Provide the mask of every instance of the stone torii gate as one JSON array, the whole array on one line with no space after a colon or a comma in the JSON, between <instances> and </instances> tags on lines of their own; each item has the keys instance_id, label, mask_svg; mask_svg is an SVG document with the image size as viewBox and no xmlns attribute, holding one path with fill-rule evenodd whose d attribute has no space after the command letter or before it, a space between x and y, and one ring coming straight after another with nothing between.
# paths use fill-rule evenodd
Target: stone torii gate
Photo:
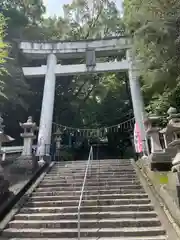
<instances>
[{"instance_id":1,"label":"stone torii gate","mask_svg":"<svg viewBox=\"0 0 180 240\"><path fill-rule=\"evenodd\" d=\"M135 119L140 128L142 139L145 142L145 134L143 122L144 106L138 77L138 73L135 62L132 55L131 48L131 40L126 37L118 37L118 38L72 41L48 42L39 42L41 41L33 42L23 41L19 43L19 48L26 59L46 59L48 65L44 65L36 67L23 67L23 72L25 77L28 78L45 77L45 81L42 104L38 140L38 149L37 153L39 157L49 153L49 149L46 151L44 146L49 145L50 147L51 139L52 126L55 92L55 88L56 76L60 76L80 74L88 74L106 72L121 72L128 71L134 113ZM126 51L126 59L121 61L107 62L98 62L98 57L118 56L124 48ZM86 64L64 65L57 64L58 59L86 59Z\"/></svg>"}]
</instances>

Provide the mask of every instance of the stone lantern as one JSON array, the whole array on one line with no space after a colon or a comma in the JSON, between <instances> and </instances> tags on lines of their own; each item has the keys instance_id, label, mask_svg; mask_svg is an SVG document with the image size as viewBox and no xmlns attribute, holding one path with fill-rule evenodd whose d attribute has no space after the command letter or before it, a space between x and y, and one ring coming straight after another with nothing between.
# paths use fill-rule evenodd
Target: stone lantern
<instances>
[{"instance_id":1,"label":"stone lantern","mask_svg":"<svg viewBox=\"0 0 180 240\"><path fill-rule=\"evenodd\" d=\"M56 132L54 134L55 148L55 156L57 159L58 161L59 159L58 158L60 157L61 141L62 141L62 133L59 127Z\"/></svg>"},{"instance_id":2,"label":"stone lantern","mask_svg":"<svg viewBox=\"0 0 180 240\"><path fill-rule=\"evenodd\" d=\"M35 122L34 123L31 116L29 116L27 122L23 123L20 123L21 128L25 129L23 133L21 133L21 137L22 137L24 141L23 146L23 150L21 156L17 159L19 160L18 163L21 162L20 165L28 169L32 169L35 167L34 164L34 157L32 153L32 149L33 141L36 137L35 134L35 132L38 128Z\"/></svg>"},{"instance_id":3,"label":"stone lantern","mask_svg":"<svg viewBox=\"0 0 180 240\"><path fill-rule=\"evenodd\" d=\"M149 158L150 158L151 169L153 170L156 166L156 168L160 166L163 167L163 165L169 165L167 166L171 167L171 159L169 155L163 150L161 145L160 140L159 132L160 128L159 123L160 117L155 115L150 115L152 116L147 117L145 122L145 126L147 135L150 139L151 151Z\"/></svg>"},{"instance_id":4,"label":"stone lantern","mask_svg":"<svg viewBox=\"0 0 180 240\"><path fill-rule=\"evenodd\" d=\"M59 127L55 133L54 132L56 147L56 149L60 149L61 147L61 143L62 139L61 135L62 137L62 133Z\"/></svg>"}]
</instances>

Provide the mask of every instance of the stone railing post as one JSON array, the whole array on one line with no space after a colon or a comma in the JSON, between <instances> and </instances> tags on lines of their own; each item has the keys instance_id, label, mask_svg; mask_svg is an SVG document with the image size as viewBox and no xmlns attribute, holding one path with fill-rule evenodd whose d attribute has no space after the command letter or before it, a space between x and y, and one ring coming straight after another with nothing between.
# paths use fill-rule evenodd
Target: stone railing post
<instances>
[{"instance_id":1,"label":"stone railing post","mask_svg":"<svg viewBox=\"0 0 180 240\"><path fill-rule=\"evenodd\" d=\"M168 122L167 126L159 131L161 132L159 133L163 134L163 139L165 148L165 152L169 154L171 157L171 159L175 157L176 153L176 149L172 147L170 143L172 142L174 137L173 134L173 130L171 126L171 122ZM169 121L172 117L173 119L174 114L178 113L176 112L178 111L174 108L170 107L168 111L167 112L168 116L167 120Z\"/></svg>"},{"instance_id":2,"label":"stone railing post","mask_svg":"<svg viewBox=\"0 0 180 240\"><path fill-rule=\"evenodd\" d=\"M153 115L155 116L151 116L147 118L149 119L147 120L149 124L148 123L148 127L146 131L147 135L150 137L151 147L151 153L162 152L162 148L160 143L159 134L160 127L158 125L160 124L158 124L160 117Z\"/></svg>"},{"instance_id":3,"label":"stone railing post","mask_svg":"<svg viewBox=\"0 0 180 240\"><path fill-rule=\"evenodd\" d=\"M166 145L171 148L175 148L176 150L176 154L172 162L173 168L172 166L172 171L175 171L180 172L180 113L177 113L177 110L174 108L170 108L168 111L169 116L168 119L169 121L167 125L167 130L166 132L168 136L169 134L169 140L172 139L171 142L170 142Z\"/></svg>"},{"instance_id":4,"label":"stone railing post","mask_svg":"<svg viewBox=\"0 0 180 240\"><path fill-rule=\"evenodd\" d=\"M168 111L169 116L168 119L169 121L167 125L166 136L168 136L167 141L167 149L170 149L168 148L175 150L175 152L173 155L174 158L172 158L172 171L168 173L168 183L166 187L170 192L173 199L178 206L179 208L180 206L180 159L180 114L179 112L178 114L176 109L171 107Z\"/></svg>"},{"instance_id":5,"label":"stone railing post","mask_svg":"<svg viewBox=\"0 0 180 240\"><path fill-rule=\"evenodd\" d=\"M149 158L150 162L151 170L158 169L158 168L163 169L165 166L166 164L166 169L168 164L169 168L171 167L171 159L169 155L164 151L163 151L160 140L159 132L160 128L159 124L160 118L161 117L153 115L147 117L145 123L146 133L147 135L150 139L151 148L151 152Z\"/></svg>"}]
</instances>

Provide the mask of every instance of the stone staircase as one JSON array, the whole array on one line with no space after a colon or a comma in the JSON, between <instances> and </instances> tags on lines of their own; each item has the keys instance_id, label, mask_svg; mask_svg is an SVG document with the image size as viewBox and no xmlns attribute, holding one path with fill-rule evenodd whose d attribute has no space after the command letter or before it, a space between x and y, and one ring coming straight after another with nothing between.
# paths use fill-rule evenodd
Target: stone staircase
<instances>
[{"instance_id":1,"label":"stone staircase","mask_svg":"<svg viewBox=\"0 0 180 240\"><path fill-rule=\"evenodd\" d=\"M90 240L100 239L139 240L167 240L166 232L162 226L160 221L148 196L142 186L130 161L131 160L102 160L100 161L93 161L91 172L87 178L81 209L81 239ZM55 163L51 170L47 174L36 190L20 211L6 227L2 234L2 239L49 239L53 238L66 239L77 239L78 229L77 231L78 221L78 206L84 175L86 166L86 162Z\"/></svg>"}]
</instances>

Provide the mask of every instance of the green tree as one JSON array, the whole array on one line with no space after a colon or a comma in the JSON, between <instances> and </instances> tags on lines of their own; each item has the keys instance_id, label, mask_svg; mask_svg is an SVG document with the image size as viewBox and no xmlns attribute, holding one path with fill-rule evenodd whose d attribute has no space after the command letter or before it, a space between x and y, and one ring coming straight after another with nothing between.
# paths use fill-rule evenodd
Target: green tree
<instances>
[{"instance_id":1,"label":"green tree","mask_svg":"<svg viewBox=\"0 0 180 240\"><path fill-rule=\"evenodd\" d=\"M8 54L8 45L4 42L5 34L5 29L6 25L4 16L1 13L0 15L0 78L1 76L0 83L0 94L2 97L6 97L4 93L4 83L3 79L2 79L5 74L7 74L5 67L5 64L7 60Z\"/></svg>"},{"instance_id":2,"label":"green tree","mask_svg":"<svg viewBox=\"0 0 180 240\"><path fill-rule=\"evenodd\" d=\"M128 33L130 33L134 41L134 50L137 56L141 61L140 67L143 81L143 90L149 103L148 110L158 112L156 113L161 113L169 107L170 101L174 106L176 103L172 101L174 92L174 88L176 88L179 81L180 74L179 70L180 65L178 48L179 46L179 26L180 2L177 0L163 0L165 1L157 0L152 1L148 0L124 0L124 19Z\"/></svg>"},{"instance_id":3,"label":"green tree","mask_svg":"<svg viewBox=\"0 0 180 240\"><path fill-rule=\"evenodd\" d=\"M9 43L10 47L6 50L8 51L1 52L9 56L8 61L4 62L4 66L9 73L3 76L1 80L4 82L3 87L3 93L7 98L0 102L1 111L5 111L4 110L10 102L12 106L11 107L19 104L26 108L27 108L27 103L25 100L25 95L30 94L29 87L23 75L21 64L24 60L18 50L18 43L17 39L26 38L27 28L32 35L33 35L32 29L37 28L41 25L42 16L45 11L45 7L43 5L42 0L11 0L13 1L7 0L0 3L0 8L6 19L6 23L7 25L6 30L4 33L4 20L1 16L1 22L0 26L1 28L1 32L6 34L5 40ZM7 46L1 41L3 46ZM2 58L3 61L6 58Z\"/></svg>"},{"instance_id":4,"label":"green tree","mask_svg":"<svg viewBox=\"0 0 180 240\"><path fill-rule=\"evenodd\" d=\"M0 73L1 75L4 71L4 67L3 66L7 60L8 54L8 50L7 52L8 45L4 42L5 34L5 29L6 25L4 16L1 13L0 16L0 67L1 65L0 70L1 72Z\"/></svg>"},{"instance_id":5,"label":"green tree","mask_svg":"<svg viewBox=\"0 0 180 240\"><path fill-rule=\"evenodd\" d=\"M46 31L47 32L53 35L47 37L54 40L63 39L76 40L108 37L113 36L121 36L124 31L124 26L120 14L113 1L94 1L94 5L91 9L86 0L81 0L72 2L72 4L64 6L65 19L57 18L49 19L45 21ZM56 100L56 116L59 115L60 122L70 120L69 125L85 125L98 124L97 120L92 119L91 113L86 109L99 108L103 105L103 101L112 85L117 83L120 79L114 74L93 74L93 75L69 77L64 81L57 81ZM70 60L66 63L78 63L78 60ZM108 60L107 58L105 59L98 59L99 61ZM69 118L66 116L74 116ZM88 114L88 121L86 118Z\"/></svg>"},{"instance_id":6,"label":"green tree","mask_svg":"<svg viewBox=\"0 0 180 240\"><path fill-rule=\"evenodd\" d=\"M92 127L116 124L130 117L124 113L132 115L129 97L126 92L126 87L127 75L108 73L104 74L95 74L83 76L79 76L57 77L56 86L56 96L54 116L54 120L62 124L77 127ZM16 5L7 5L4 11L9 18L8 25L8 39L19 38L26 38L29 40L75 40L95 38L101 38L115 36L121 36L124 31L124 25L120 14L113 1L108 0L104 1L94 1L94 7L91 9L87 4L86 0L73 1L73 3L64 7L65 17L43 19L42 16L43 12L37 15L36 24L34 24L28 14L21 10L18 0L16 0ZM12 136L19 136L19 121L24 121L28 114L34 115L37 124L40 117L41 104L43 88L43 79L36 80L30 79L28 83L31 93L27 95L27 89L22 91L23 84L19 82L19 91L21 89L21 98L19 98L20 91L14 98L13 102L18 103L21 101L29 104L29 107L24 109L18 106L12 110L12 105L9 101L2 108L6 115L6 124L9 125L8 130ZM69 59L58 62L62 64L69 64L82 63L86 60L80 62L76 59ZM17 65L21 66L22 58L20 53L16 52L12 54L17 56L13 58L16 60ZM19 19L17 20L19 32L13 32L15 19ZM102 58L97 61L112 61L112 58ZM124 56L123 50L121 56L114 56L114 58L121 60ZM42 64L41 60L37 60L37 64ZM26 81L22 78L23 82L26 88ZM14 44L13 48L14 52L17 48ZM7 86L7 91L13 89ZM41 23L38 19L42 18Z\"/></svg>"}]
</instances>

